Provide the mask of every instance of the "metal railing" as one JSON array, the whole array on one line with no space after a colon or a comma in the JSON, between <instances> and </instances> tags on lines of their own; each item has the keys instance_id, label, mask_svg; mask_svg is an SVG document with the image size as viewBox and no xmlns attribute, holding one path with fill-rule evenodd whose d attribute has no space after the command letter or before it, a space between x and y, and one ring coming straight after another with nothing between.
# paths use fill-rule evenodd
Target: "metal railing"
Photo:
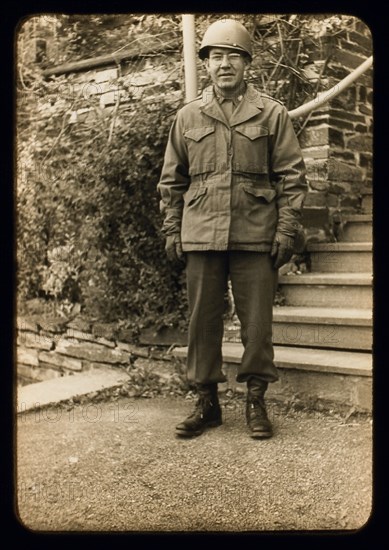
<instances>
[{"instance_id":1,"label":"metal railing","mask_svg":"<svg viewBox=\"0 0 389 550\"><path fill-rule=\"evenodd\" d=\"M187 102L196 98L198 94L197 87L197 75L195 45L195 22L194 15L186 14L182 16L182 24L184 48L185 84L185 94ZM326 91L320 92L315 98L293 110L289 111L289 116L293 119L298 117L307 115L327 102L335 97L349 87L358 77L369 69L373 63L373 57L371 56L336 85Z\"/></svg>"}]
</instances>

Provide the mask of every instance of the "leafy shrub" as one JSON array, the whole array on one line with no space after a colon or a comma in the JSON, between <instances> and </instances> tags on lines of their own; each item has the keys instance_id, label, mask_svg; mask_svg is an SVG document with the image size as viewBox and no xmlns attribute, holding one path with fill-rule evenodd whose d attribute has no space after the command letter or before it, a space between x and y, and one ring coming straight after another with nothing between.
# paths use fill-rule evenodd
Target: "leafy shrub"
<instances>
[{"instance_id":1,"label":"leafy shrub","mask_svg":"<svg viewBox=\"0 0 389 550\"><path fill-rule=\"evenodd\" d=\"M176 270L169 264L164 249L164 239L160 231L162 221L159 209L159 197L156 189L168 133L176 107L172 108L162 97L157 103L140 102L120 111L117 117L106 117L91 110L87 119L74 125L70 124L67 111L46 121L42 138L33 152L33 158L25 162L25 180L18 188L18 268L20 297L24 299L39 296L52 300L80 302L86 316L112 321L125 319L138 328L152 323L161 326L186 324L186 299L183 273ZM66 128L54 148L51 135L61 134L61 128Z\"/></svg>"}]
</instances>

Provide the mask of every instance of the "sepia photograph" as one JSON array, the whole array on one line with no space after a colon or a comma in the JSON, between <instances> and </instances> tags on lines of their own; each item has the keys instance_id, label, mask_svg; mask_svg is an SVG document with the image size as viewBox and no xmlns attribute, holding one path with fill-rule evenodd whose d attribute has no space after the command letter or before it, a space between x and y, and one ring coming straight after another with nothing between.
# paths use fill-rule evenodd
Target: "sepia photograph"
<instances>
[{"instance_id":1,"label":"sepia photograph","mask_svg":"<svg viewBox=\"0 0 389 550\"><path fill-rule=\"evenodd\" d=\"M354 15L339 13L39 13L21 19L15 31L15 182L16 305L14 382L15 442L15 514L22 528L37 533L156 533L169 534L354 533L367 526L373 507L373 47L370 26Z\"/></svg>"}]
</instances>

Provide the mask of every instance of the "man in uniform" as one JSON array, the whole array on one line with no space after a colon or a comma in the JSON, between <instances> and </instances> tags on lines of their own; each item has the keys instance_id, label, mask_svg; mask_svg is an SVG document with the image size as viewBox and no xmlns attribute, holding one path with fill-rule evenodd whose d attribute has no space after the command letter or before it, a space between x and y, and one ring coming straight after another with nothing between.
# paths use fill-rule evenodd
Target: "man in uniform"
<instances>
[{"instance_id":1,"label":"man in uniform","mask_svg":"<svg viewBox=\"0 0 389 550\"><path fill-rule=\"evenodd\" d=\"M305 168L300 148L288 113L281 103L262 94L243 79L252 59L251 38L246 28L235 20L225 19L211 24L203 38L199 53L213 84L202 95L179 110L171 128L158 188L164 217L163 231L166 237L166 253L171 260L186 262L187 288L190 313L187 364L187 380L196 386L198 398L194 412L176 427L176 435L184 437L199 436L206 428L221 425L222 417L218 397L218 384L226 380L222 370L222 349L224 298L230 276L236 311L241 324L241 335L244 351L237 375L237 382L247 382L246 420L252 438L263 438L272 436L272 426L267 414L264 398L268 385L278 379L272 344L272 311L277 282L278 269L291 259L299 235L301 211L306 192Z\"/></svg>"}]
</instances>

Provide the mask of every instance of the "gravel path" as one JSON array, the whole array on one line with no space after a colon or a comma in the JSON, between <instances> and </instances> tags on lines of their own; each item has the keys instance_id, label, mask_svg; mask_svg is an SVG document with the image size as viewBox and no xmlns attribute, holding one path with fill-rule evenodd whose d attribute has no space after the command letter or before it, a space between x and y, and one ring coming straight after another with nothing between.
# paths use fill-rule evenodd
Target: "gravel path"
<instances>
[{"instance_id":1,"label":"gravel path","mask_svg":"<svg viewBox=\"0 0 389 550\"><path fill-rule=\"evenodd\" d=\"M371 420L366 417L351 418L347 421L338 416L321 413L286 411L271 403L269 409L275 428L275 436L268 440L253 440L248 435L244 421L242 400L232 400L224 411L224 425L194 439L184 440L174 437L174 426L191 411L194 401L173 397L148 399L129 399L78 406L71 410L56 408L32 412L19 417L17 436L17 458L18 504L20 520L30 529L49 531L233 531L358 529L368 520L371 509L372 462L371 451Z\"/></svg>"}]
</instances>

